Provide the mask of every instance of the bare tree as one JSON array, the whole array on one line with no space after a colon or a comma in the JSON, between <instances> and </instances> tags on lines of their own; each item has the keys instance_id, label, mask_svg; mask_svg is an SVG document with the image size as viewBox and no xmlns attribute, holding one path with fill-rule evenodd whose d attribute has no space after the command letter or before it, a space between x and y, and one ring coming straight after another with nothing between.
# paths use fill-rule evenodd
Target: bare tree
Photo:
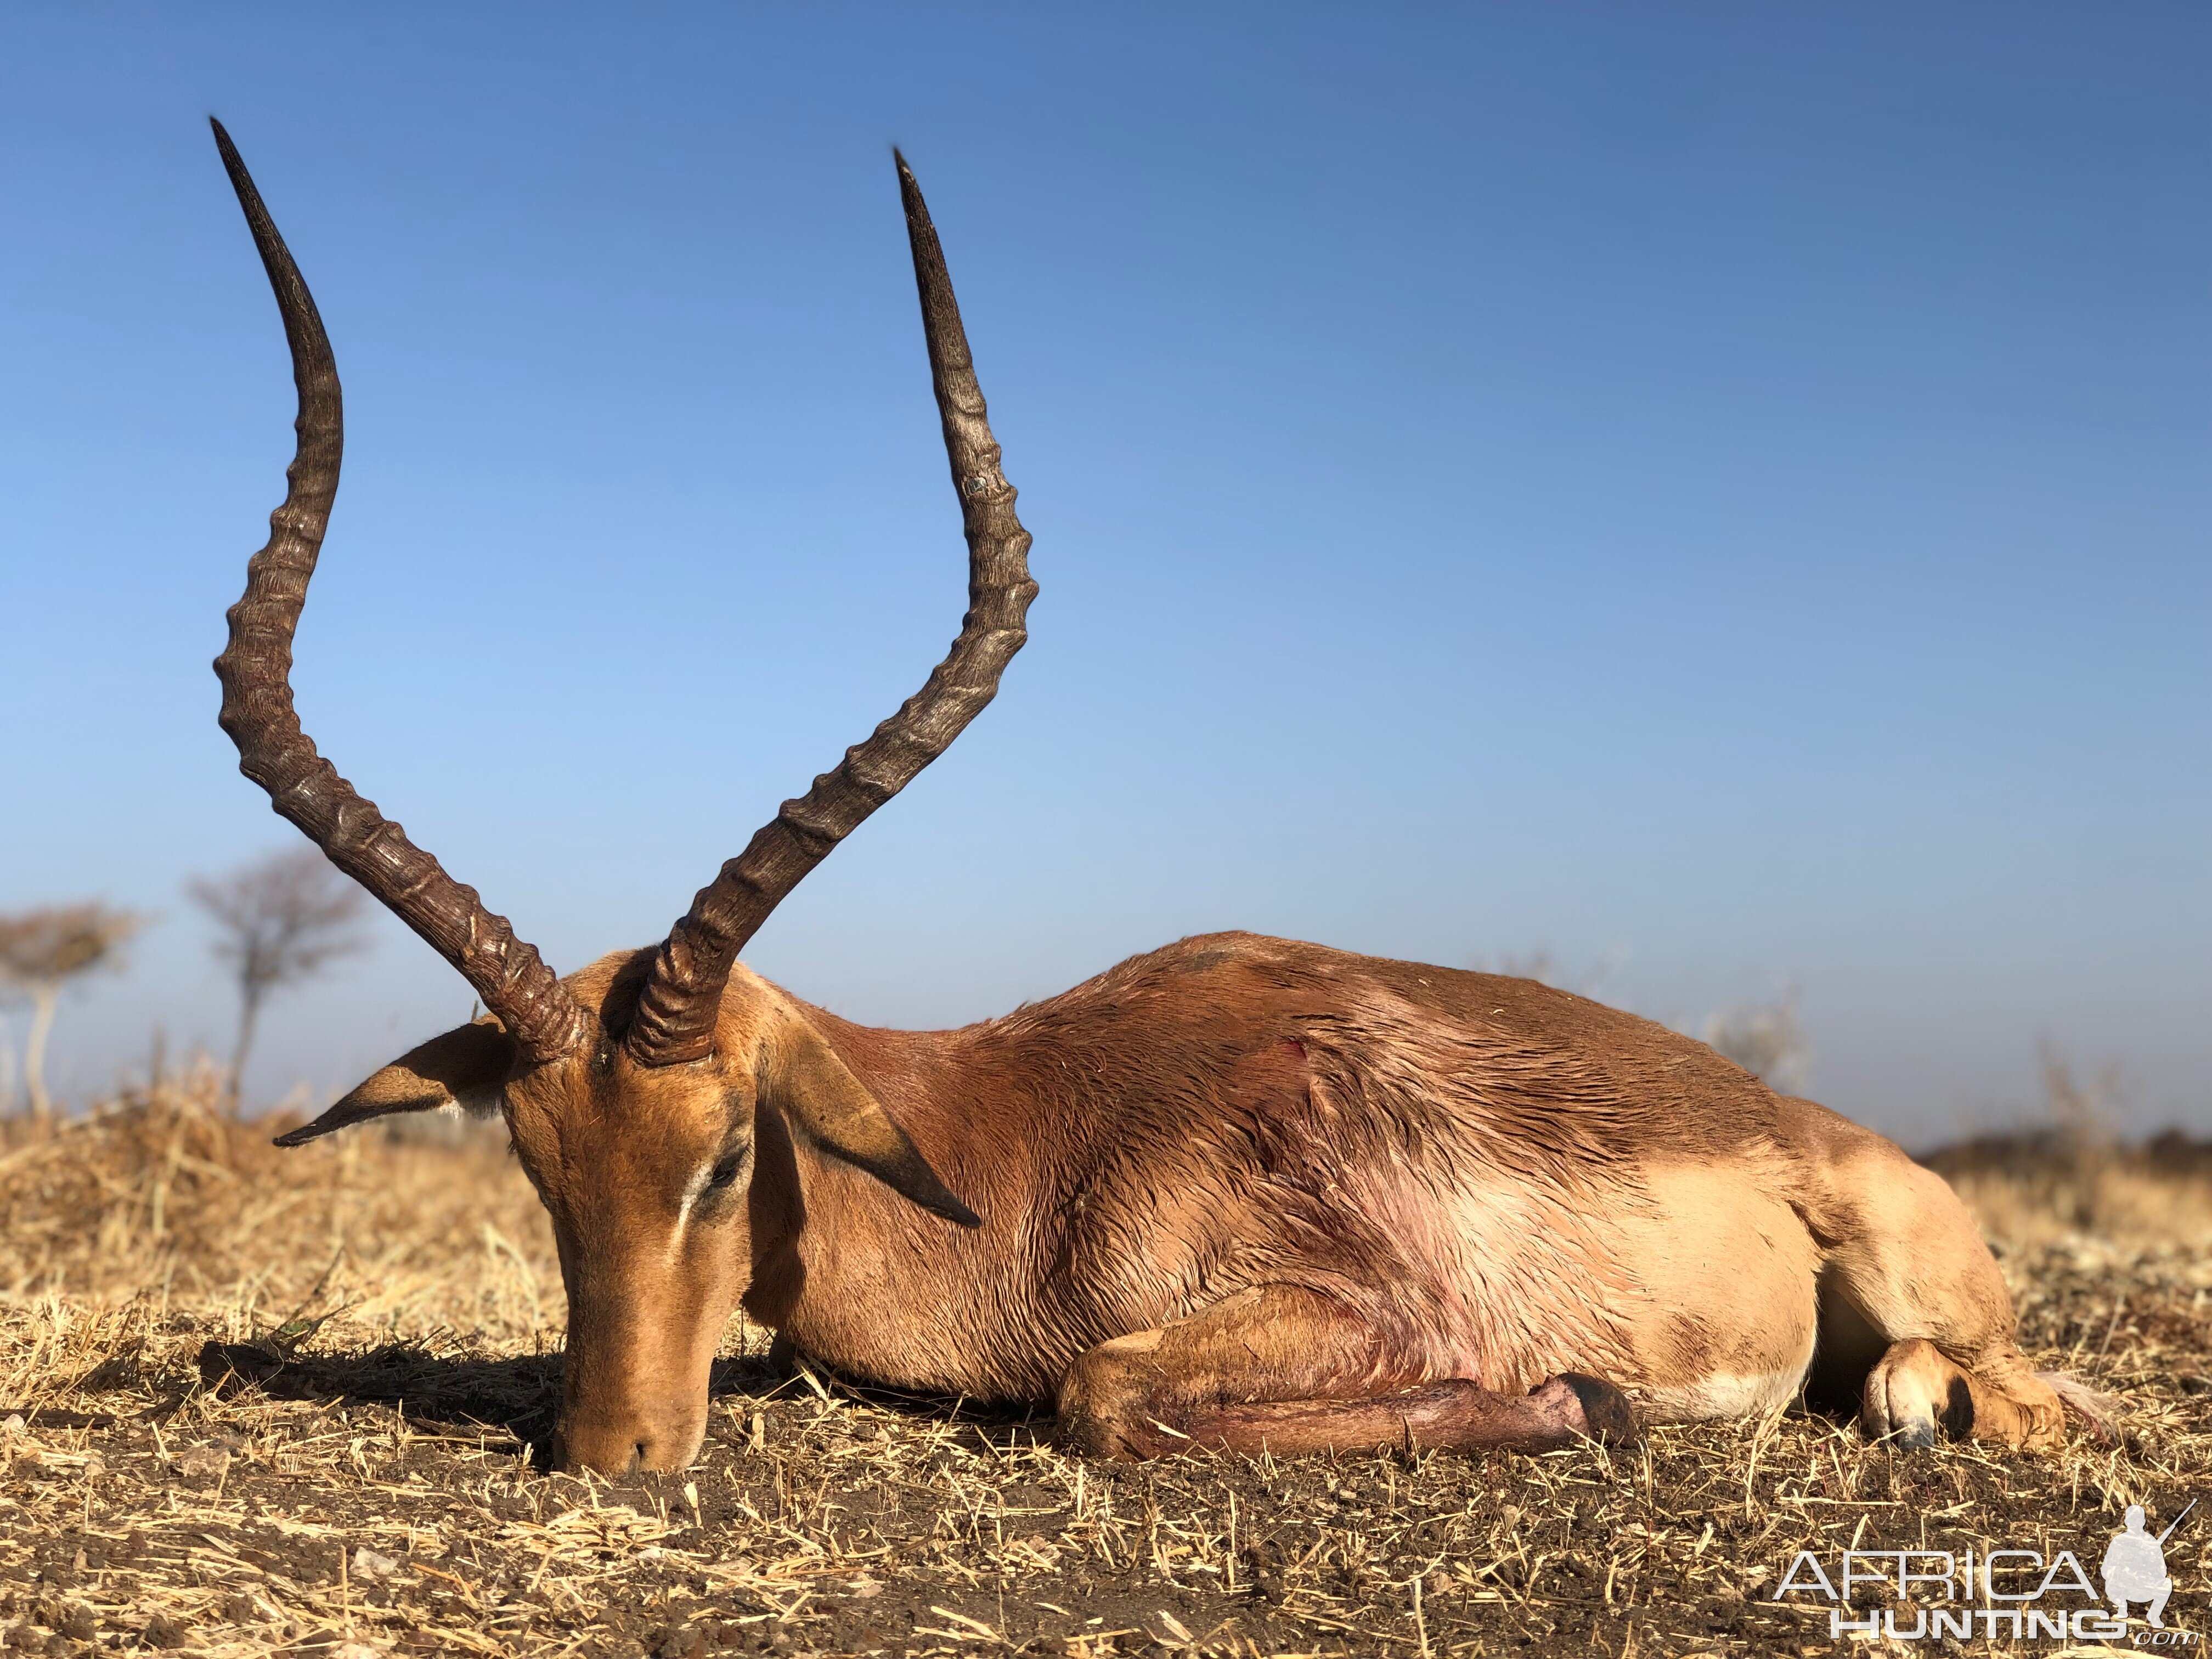
<instances>
[{"instance_id":1,"label":"bare tree","mask_svg":"<svg viewBox=\"0 0 2212 1659\"><path fill-rule=\"evenodd\" d=\"M43 1128L52 1122L52 1109L43 1077L44 1055L63 985L69 980L119 962L120 947L146 923L144 917L95 902L0 915L0 984L30 1000L34 1010L27 1044L24 1073L33 1121Z\"/></svg>"},{"instance_id":2,"label":"bare tree","mask_svg":"<svg viewBox=\"0 0 2212 1659\"><path fill-rule=\"evenodd\" d=\"M1709 1016L1698 1036L1711 1047L1772 1086L1788 1094L1804 1088L1809 1066L1810 1046L1799 1021L1796 993L1792 989L1773 1002L1737 1005L1722 1009Z\"/></svg>"},{"instance_id":3,"label":"bare tree","mask_svg":"<svg viewBox=\"0 0 2212 1659\"><path fill-rule=\"evenodd\" d=\"M1578 972L1568 969L1548 948L1540 947L1526 952L1504 952L1493 959L1475 958L1468 964L1475 970L1526 979L1595 1000L1604 1000L1605 985L1630 957L1628 947L1619 945L1607 945L1587 968Z\"/></svg>"},{"instance_id":4,"label":"bare tree","mask_svg":"<svg viewBox=\"0 0 2212 1659\"><path fill-rule=\"evenodd\" d=\"M312 846L258 858L221 879L195 878L186 886L190 898L216 922L219 933L211 948L218 959L229 964L240 993L240 1017L230 1076L231 1098L236 1102L264 1003L274 991L316 975L335 960L367 949L369 940L362 927L367 896Z\"/></svg>"},{"instance_id":5,"label":"bare tree","mask_svg":"<svg viewBox=\"0 0 2212 1659\"><path fill-rule=\"evenodd\" d=\"M2118 1067L2107 1065L2086 1084L2078 1078L2071 1058L2047 1036L2038 1042L2038 1055L2049 1112L2057 1124L2059 1144L2080 1159L2094 1162L2109 1157L2119 1141L2118 1121L2124 1081Z\"/></svg>"}]
</instances>

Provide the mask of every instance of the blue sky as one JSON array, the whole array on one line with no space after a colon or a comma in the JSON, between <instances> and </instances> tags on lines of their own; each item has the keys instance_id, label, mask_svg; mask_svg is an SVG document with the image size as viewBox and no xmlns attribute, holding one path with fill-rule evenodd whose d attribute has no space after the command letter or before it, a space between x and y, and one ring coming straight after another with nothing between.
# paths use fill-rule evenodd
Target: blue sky
<instances>
[{"instance_id":1,"label":"blue sky","mask_svg":"<svg viewBox=\"0 0 2212 1659\"><path fill-rule=\"evenodd\" d=\"M2212 1124L2212 576L2208 576L2212 14L2153 5L1625 8L13 7L0 27L0 657L15 710L0 778L0 909L98 895L162 914L122 974L64 1006L53 1073L78 1097L136 1064L157 1023L173 1050L227 1041L232 1006L181 884L289 841L217 730L211 659L289 457L290 386L275 314L204 125L225 118L318 295L348 387L348 466L295 676L307 726L345 772L564 968L659 935L723 856L916 685L958 624L963 558L928 392L888 149L903 144L931 198L1036 552L1032 639L987 715L790 899L748 953L757 969L856 1018L945 1024L1000 1012L1184 933L1237 926L1455 966L1549 955L1607 998L1674 1023L1796 987L1821 1099L1917 1144L2033 1108L2038 1042L2118 1073L2130 1122ZM273 1009L250 1092L328 1091L469 1010L460 979L393 923L368 957Z\"/></svg>"}]
</instances>

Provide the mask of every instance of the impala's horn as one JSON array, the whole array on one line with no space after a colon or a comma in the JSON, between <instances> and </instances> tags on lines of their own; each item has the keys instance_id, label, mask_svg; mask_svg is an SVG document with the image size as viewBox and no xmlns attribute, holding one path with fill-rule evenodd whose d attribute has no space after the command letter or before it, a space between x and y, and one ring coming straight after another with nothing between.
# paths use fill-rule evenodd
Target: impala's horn
<instances>
[{"instance_id":1,"label":"impala's horn","mask_svg":"<svg viewBox=\"0 0 2212 1659\"><path fill-rule=\"evenodd\" d=\"M969 553L969 604L959 635L920 691L798 799L789 800L696 897L658 951L625 1042L640 1063L657 1066L700 1060L710 1052L720 1000L738 953L786 895L849 833L941 754L994 696L1006 665L1025 641L1024 615L1037 590L1025 563L1031 540L1015 514L1016 491L1004 476L939 240L913 173L895 150L935 393Z\"/></svg>"},{"instance_id":2,"label":"impala's horn","mask_svg":"<svg viewBox=\"0 0 2212 1659\"><path fill-rule=\"evenodd\" d=\"M473 889L455 881L321 757L297 720L289 679L293 638L337 491L343 447L342 398L333 356L314 302L222 125L211 121L217 145L270 283L289 344L298 397L297 444L286 497L271 515L271 538L250 561L245 595L228 612L229 640L214 666L224 689L220 723L239 748L241 770L269 793L275 809L458 969L511 1035L526 1062L542 1062L572 1050L585 1035L586 1015L532 945L516 939L507 920L489 911Z\"/></svg>"}]
</instances>

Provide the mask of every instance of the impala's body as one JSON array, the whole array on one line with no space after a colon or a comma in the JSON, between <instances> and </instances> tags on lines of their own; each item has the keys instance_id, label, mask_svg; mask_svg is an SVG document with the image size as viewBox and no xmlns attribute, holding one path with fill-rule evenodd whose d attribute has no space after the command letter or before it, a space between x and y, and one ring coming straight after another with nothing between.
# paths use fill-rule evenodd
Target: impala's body
<instances>
[{"instance_id":1,"label":"impala's body","mask_svg":"<svg viewBox=\"0 0 2212 1659\"><path fill-rule=\"evenodd\" d=\"M597 1467L685 1462L704 1428L708 1364L736 1307L842 1372L893 1386L997 1400L1058 1399L1067 1437L1100 1453L1150 1454L1207 1431L1229 1444L1251 1438L1213 1409L1253 1398L1330 1402L1308 1423L1264 1422L1255 1437L1281 1450L1361 1437L1344 1404L1452 1381L1507 1400L1560 1374L1607 1378L1648 1421L1738 1415L1782 1405L1804 1383L1816 1349L1863 1374L1896 1339L1933 1338L2033 1397L2040 1389L2010 1346L2010 1305L1993 1264L1948 1188L1887 1143L1811 1103L1780 1097L1710 1049L1665 1028L1526 980L1381 961L1279 939L1231 933L1181 941L1007 1018L947 1032L881 1031L839 1019L738 969L724 994L714 1062L681 1076L624 1077L618 1047L510 1080L508 1048L474 1025L368 1080L332 1116L496 1097L554 1218L572 1307L564 1454ZM953 1226L820 1139L842 1096L874 1102L983 1224ZM1248 1309L1285 1349L1229 1382L1199 1366L1194 1390L1129 1362L1132 1335L1203 1327ZM581 1004L619 1030L651 954L609 957L568 981ZM1463 1411L1397 1409L1384 1425L1426 1440L1463 1437ZM2012 1424L2012 1438L2046 1438L2057 1429L2055 1401ZM1945 1363L1920 1404L1955 1420ZM1513 1419L1505 1439L1590 1426ZM1999 1426L2009 1401L1996 1389L1980 1411L1984 1430Z\"/></svg>"},{"instance_id":2,"label":"impala's body","mask_svg":"<svg viewBox=\"0 0 2212 1659\"><path fill-rule=\"evenodd\" d=\"M1458 1376L1519 1391L1561 1370L1588 1370L1663 1393L1703 1376L1716 1347L1743 1358L1747 1340L1696 1276L1722 1265L1744 1286L1761 1278L1741 1206L1681 1206L1680 1188L1756 1173L1768 1188L1807 1185L1776 1141L1817 1109L1790 1107L1707 1048L1636 1019L1525 981L1375 961L1290 941L1223 934L1180 942L1008 1018L944 1034L885 1033L811 1015L850 1068L887 1102L939 1170L992 1222L985 1231L934 1241L920 1214L871 1215L861 1183L835 1161L811 1158L792 1172L833 1224L754 1237L750 1310L798 1345L887 1381L998 1398L1050 1398L1084 1352L1106 1340L1172 1322L1255 1286L1292 1283L1341 1302L1382 1336L1403 1383ZM1808 1357L1810 1327L1800 1322L1771 1352L1752 1337L1747 1365L1787 1396ZM1813 1246L1784 1207L1763 1246L1810 1305ZM928 1314L908 1326L866 1315L901 1303Z\"/></svg>"},{"instance_id":3,"label":"impala's body","mask_svg":"<svg viewBox=\"0 0 2212 1659\"><path fill-rule=\"evenodd\" d=\"M242 766L278 808L463 971L490 1012L380 1070L287 1145L387 1113L455 1105L501 1113L554 1224L570 1308L560 1455L592 1468L681 1468L701 1442L711 1358L738 1304L799 1349L860 1378L974 1396L1055 1400L1066 1439L1085 1451L1138 1456L1187 1447L1546 1444L1632 1432L1633 1415L1679 1419L1756 1412L1790 1399L1820 1353L1863 1382L1867 1426L1925 1441L1941 1426L2038 1445L2061 1435L2059 1401L2014 1346L2008 1293L1955 1196L1887 1142L1808 1103L1781 1097L1700 1043L1531 981L1400 963L1238 933L1182 941L1006 1018L949 1033L871 1030L811 1007L737 965L738 951L796 881L955 738L994 693L1036 588L935 234L910 173L900 169L933 380L970 550L970 609L951 652L919 694L753 838L656 948L607 957L564 981L318 756L290 708L289 645L336 488L343 431L336 369L307 289L221 128L216 134L283 313L301 396L299 458L217 665Z\"/></svg>"}]
</instances>

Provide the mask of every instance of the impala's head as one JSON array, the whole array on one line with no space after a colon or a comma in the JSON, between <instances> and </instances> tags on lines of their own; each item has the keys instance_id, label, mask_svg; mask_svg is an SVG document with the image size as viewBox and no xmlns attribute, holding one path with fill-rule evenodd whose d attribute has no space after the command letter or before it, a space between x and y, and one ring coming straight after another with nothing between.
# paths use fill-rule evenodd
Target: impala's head
<instances>
[{"instance_id":1,"label":"impala's head","mask_svg":"<svg viewBox=\"0 0 2212 1659\"><path fill-rule=\"evenodd\" d=\"M504 1113L520 1159L551 1214L568 1298L569 1338L556 1449L562 1462L605 1471L683 1468L696 1451L705 1425L708 1369L724 1325L750 1279L751 1232L763 1206L793 1205L788 1183L755 1185L756 1150L798 1142L860 1168L951 1225L979 1224L792 1000L737 965L738 952L785 895L850 831L945 749L994 695L1006 664L1025 640L1030 538L1016 517L935 233L912 174L897 161L933 378L970 554L969 608L957 641L921 690L752 837L654 949L606 957L565 980L320 757L295 716L289 677L293 635L335 496L342 449L341 398L332 354L312 298L229 138L216 123L216 138L280 306L299 392L298 449L267 545L253 557L216 671L224 688L222 723L275 807L443 956L475 987L487 1015L410 1050L280 1144L292 1146L380 1115L449 1107Z\"/></svg>"},{"instance_id":2,"label":"impala's head","mask_svg":"<svg viewBox=\"0 0 2212 1659\"><path fill-rule=\"evenodd\" d=\"M750 1281L756 1240L770 1245L796 1224L791 1142L855 1165L951 1225L978 1222L789 997L738 966L722 993L711 1048L694 1060L657 1066L639 1059L626 1039L652 971L653 951L611 955L561 982L585 1020L586 1038L571 1050L534 1062L490 1016L433 1038L370 1077L313 1122L280 1139L291 1146L387 1114L453 1108L505 1115L517 1156L550 1214L568 1300L568 1340L556 1457L605 1472L684 1467L696 1451L706 1424L709 1369L727 1320Z\"/></svg>"}]
</instances>

